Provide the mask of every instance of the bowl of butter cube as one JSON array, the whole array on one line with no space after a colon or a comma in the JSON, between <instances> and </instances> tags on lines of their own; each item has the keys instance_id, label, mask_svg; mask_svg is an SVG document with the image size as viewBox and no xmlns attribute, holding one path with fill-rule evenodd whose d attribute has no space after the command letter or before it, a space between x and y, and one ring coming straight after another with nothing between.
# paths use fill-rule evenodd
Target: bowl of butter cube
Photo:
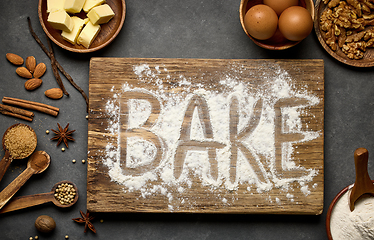
<instances>
[{"instance_id":1,"label":"bowl of butter cube","mask_svg":"<svg viewBox=\"0 0 374 240\"><path fill-rule=\"evenodd\" d=\"M66 50L79 53L87 53L99 50L111 43L121 30L125 19L126 9L125 0L39 0L38 11L40 23L47 36L57 45Z\"/></svg>"}]
</instances>

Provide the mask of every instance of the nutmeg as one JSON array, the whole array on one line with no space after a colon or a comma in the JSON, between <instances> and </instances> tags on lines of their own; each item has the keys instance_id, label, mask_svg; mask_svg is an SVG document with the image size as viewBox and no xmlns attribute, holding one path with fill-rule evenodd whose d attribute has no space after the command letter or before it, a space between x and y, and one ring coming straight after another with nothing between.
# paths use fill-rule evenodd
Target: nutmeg
<instances>
[{"instance_id":1,"label":"nutmeg","mask_svg":"<svg viewBox=\"0 0 374 240\"><path fill-rule=\"evenodd\" d=\"M54 219L46 215L41 215L36 219L35 224L36 229L41 232L46 233L52 232L55 228L56 227L56 223L55 223Z\"/></svg>"}]
</instances>

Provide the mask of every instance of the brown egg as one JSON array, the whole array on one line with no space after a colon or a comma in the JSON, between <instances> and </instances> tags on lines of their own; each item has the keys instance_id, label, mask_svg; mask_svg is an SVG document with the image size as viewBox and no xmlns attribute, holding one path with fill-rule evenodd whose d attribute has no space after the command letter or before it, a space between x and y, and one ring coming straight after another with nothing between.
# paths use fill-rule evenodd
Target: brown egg
<instances>
[{"instance_id":1,"label":"brown egg","mask_svg":"<svg viewBox=\"0 0 374 240\"><path fill-rule=\"evenodd\" d=\"M309 35L313 28L313 21L311 15L308 10L300 6L292 6L283 11L279 18L279 29L286 39L293 41L300 41L305 38Z\"/></svg>"},{"instance_id":2,"label":"brown egg","mask_svg":"<svg viewBox=\"0 0 374 240\"><path fill-rule=\"evenodd\" d=\"M298 4L298 0L263 0L263 2L264 4L269 6L270 7L276 12L278 16L286 9L292 6L297 6Z\"/></svg>"},{"instance_id":3,"label":"brown egg","mask_svg":"<svg viewBox=\"0 0 374 240\"><path fill-rule=\"evenodd\" d=\"M247 31L252 37L261 40L265 40L271 38L274 34L277 29L278 21L278 17L274 10L268 6L263 4L259 4L254 6L249 9L245 16L244 20L244 24Z\"/></svg>"}]
</instances>

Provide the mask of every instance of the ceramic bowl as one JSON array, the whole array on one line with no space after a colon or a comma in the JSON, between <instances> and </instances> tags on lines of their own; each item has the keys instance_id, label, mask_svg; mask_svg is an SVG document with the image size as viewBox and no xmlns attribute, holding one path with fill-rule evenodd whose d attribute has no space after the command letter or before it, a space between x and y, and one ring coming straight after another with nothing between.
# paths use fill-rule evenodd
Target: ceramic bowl
<instances>
[{"instance_id":1,"label":"ceramic bowl","mask_svg":"<svg viewBox=\"0 0 374 240\"><path fill-rule=\"evenodd\" d=\"M336 240L338 239L333 239L331 232L331 227L330 223L332 211L335 205L339 200L342 195L343 195L349 190L353 187L353 184L346 187L339 192L332 201L328 209L326 216L326 221L325 226L326 224L326 230L327 236L329 240ZM372 180L372 181L374 185L374 180Z\"/></svg>"},{"instance_id":2,"label":"ceramic bowl","mask_svg":"<svg viewBox=\"0 0 374 240\"><path fill-rule=\"evenodd\" d=\"M91 45L88 49L83 46L77 44L75 45L65 40L61 36L61 31L53 28L47 21L48 16L47 9L47 0L39 0L38 10L39 18L41 24L44 31L49 38L56 44L60 47L67 50L72 52L83 53L87 53L96 51L102 49L113 41L120 31L123 25L125 19L126 11L125 0L107 0L106 2L112 9L115 15L108 23L101 25L101 29L98 35ZM82 19L86 18L86 14L83 10L82 12L74 15L81 17Z\"/></svg>"},{"instance_id":3,"label":"ceramic bowl","mask_svg":"<svg viewBox=\"0 0 374 240\"><path fill-rule=\"evenodd\" d=\"M273 50L282 50L287 49L294 46L301 41L291 41L287 39L277 30L277 31L272 38L265 40L259 40L252 37L246 30L244 23L244 17L246 13L249 9L255 5L263 3L263 0L241 0L240 9L239 8L240 20L241 24L244 31L251 40L257 45L266 49ZM299 0L299 6L305 7L310 13L313 20L314 20L314 5L313 0Z\"/></svg>"}]
</instances>

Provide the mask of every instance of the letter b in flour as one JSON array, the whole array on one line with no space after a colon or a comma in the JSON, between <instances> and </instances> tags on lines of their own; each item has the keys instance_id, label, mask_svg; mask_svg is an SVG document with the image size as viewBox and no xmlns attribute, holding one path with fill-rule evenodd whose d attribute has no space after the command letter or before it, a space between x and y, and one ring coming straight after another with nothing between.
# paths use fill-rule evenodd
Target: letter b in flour
<instances>
[{"instance_id":1,"label":"letter b in flour","mask_svg":"<svg viewBox=\"0 0 374 240\"><path fill-rule=\"evenodd\" d=\"M163 140L154 133L150 131L151 127L155 124L159 116L160 112L160 104L157 98L150 94L145 92L135 91L133 92L126 92L121 100L121 116L120 114L121 129L120 133L121 135L120 140L121 152L120 150L121 158L121 167L124 174L133 176L137 176L145 173L150 171L154 169L159 165L162 158L163 152ZM155 154L152 160L144 164L138 165L134 167L129 166L129 153L128 151L129 147L128 142L129 138L137 138L155 145ZM149 102L151 106L151 110L150 114L146 120L144 124L136 128L129 128L129 101L132 99L141 100L145 100ZM146 154L141 149L140 151L142 155Z\"/></svg>"}]
</instances>

